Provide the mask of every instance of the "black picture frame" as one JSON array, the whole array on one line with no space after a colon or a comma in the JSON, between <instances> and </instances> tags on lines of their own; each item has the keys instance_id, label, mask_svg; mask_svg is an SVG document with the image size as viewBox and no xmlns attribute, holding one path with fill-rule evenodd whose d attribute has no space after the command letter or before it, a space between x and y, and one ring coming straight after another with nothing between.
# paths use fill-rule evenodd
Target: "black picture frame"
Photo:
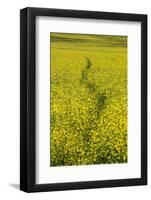
<instances>
[{"instance_id":1,"label":"black picture frame","mask_svg":"<svg viewBox=\"0 0 151 200\"><path fill-rule=\"evenodd\" d=\"M92 11L72 10L55 9L41 8L35 8L30 7L21 9L20 14L20 190L27 192L39 192L50 191L65 190L98 188L127 186L146 185L147 183L147 15L139 14L114 13L108 12L96 12ZM133 22L141 22L141 178L124 179L112 180L106 180L78 182L63 183L41 184L36 184L35 179L36 179L35 175L36 169L35 156L36 152L35 147L36 143L35 142L36 133L35 124L35 110L36 112L35 104L36 100L35 87L36 87L35 82L36 78L35 51L35 20L37 16L48 16L61 17L76 18L112 20L128 21Z\"/></svg>"}]
</instances>

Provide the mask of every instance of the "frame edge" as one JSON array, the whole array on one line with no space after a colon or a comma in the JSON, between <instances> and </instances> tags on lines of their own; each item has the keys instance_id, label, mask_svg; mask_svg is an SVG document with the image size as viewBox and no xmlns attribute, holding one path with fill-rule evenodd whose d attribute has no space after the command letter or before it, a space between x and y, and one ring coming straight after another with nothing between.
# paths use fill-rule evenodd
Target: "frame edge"
<instances>
[{"instance_id":1,"label":"frame edge","mask_svg":"<svg viewBox=\"0 0 151 200\"><path fill-rule=\"evenodd\" d=\"M28 183L27 176L27 132L27 10L26 8L21 10L20 11L20 190L25 191L27 191L27 181Z\"/></svg>"}]
</instances>

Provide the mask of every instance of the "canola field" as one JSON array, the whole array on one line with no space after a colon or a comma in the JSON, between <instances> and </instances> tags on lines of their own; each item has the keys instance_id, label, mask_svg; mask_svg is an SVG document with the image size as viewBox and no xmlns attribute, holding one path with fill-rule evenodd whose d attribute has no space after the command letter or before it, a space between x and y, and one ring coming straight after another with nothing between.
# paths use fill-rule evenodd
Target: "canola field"
<instances>
[{"instance_id":1,"label":"canola field","mask_svg":"<svg viewBox=\"0 0 151 200\"><path fill-rule=\"evenodd\" d=\"M128 158L127 152L128 152L127 118L128 112L127 98L128 93L127 88L127 36L121 36L93 35L79 34L50 33L50 111L50 166L90 165L95 164L123 163L127 162Z\"/></svg>"}]
</instances>

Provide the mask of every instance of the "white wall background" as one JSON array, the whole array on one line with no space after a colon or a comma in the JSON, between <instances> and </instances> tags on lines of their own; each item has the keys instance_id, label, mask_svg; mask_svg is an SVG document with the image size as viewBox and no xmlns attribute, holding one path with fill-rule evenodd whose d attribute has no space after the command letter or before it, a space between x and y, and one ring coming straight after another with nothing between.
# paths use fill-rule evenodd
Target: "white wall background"
<instances>
[{"instance_id":1,"label":"white wall background","mask_svg":"<svg viewBox=\"0 0 151 200\"><path fill-rule=\"evenodd\" d=\"M109 200L107 199L125 200L134 198L147 200L150 199L151 193L151 161L150 157L151 145L151 136L148 137L148 146L149 153L148 157L149 163L149 186L128 187L103 189L96 189L76 191L49 192L43 193L26 194L26 193L19 191L19 118L19 9L29 6L37 7L41 7L88 10L107 11L117 12L140 13L148 14L148 35L151 35L151 26L150 22L151 16L151 4L150 0L133 1L129 0L124 1L118 0L107 0L103 1L99 0L77 0L73 1L69 0L56 0L52 1L48 0L13 0L15 1L5 0L0 2L0 137L0 199L33 200L64 199L102 199ZM151 41L148 37L148 55L150 54L151 46ZM150 105L148 105L149 110L148 119L148 124L150 123L151 117L151 112ZM150 56L148 56L148 75L151 71L149 67L151 61ZM151 93L148 89L148 103L151 99ZM149 88L151 85L151 80L149 76ZM148 133L151 129L149 125Z\"/></svg>"}]
</instances>

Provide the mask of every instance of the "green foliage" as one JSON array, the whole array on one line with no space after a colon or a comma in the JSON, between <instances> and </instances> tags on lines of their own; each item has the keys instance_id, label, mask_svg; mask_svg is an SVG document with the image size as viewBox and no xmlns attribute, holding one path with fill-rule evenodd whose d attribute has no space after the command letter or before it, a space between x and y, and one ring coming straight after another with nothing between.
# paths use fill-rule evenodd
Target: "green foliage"
<instances>
[{"instance_id":1,"label":"green foliage","mask_svg":"<svg viewBox=\"0 0 151 200\"><path fill-rule=\"evenodd\" d=\"M51 108L50 119L51 128L50 135L51 139L50 150L51 166L76 165L118 163L127 162L127 50L126 45L127 38L123 36L99 36L71 34L57 34L51 34L51 48L51 100L50 104Z\"/></svg>"}]
</instances>

